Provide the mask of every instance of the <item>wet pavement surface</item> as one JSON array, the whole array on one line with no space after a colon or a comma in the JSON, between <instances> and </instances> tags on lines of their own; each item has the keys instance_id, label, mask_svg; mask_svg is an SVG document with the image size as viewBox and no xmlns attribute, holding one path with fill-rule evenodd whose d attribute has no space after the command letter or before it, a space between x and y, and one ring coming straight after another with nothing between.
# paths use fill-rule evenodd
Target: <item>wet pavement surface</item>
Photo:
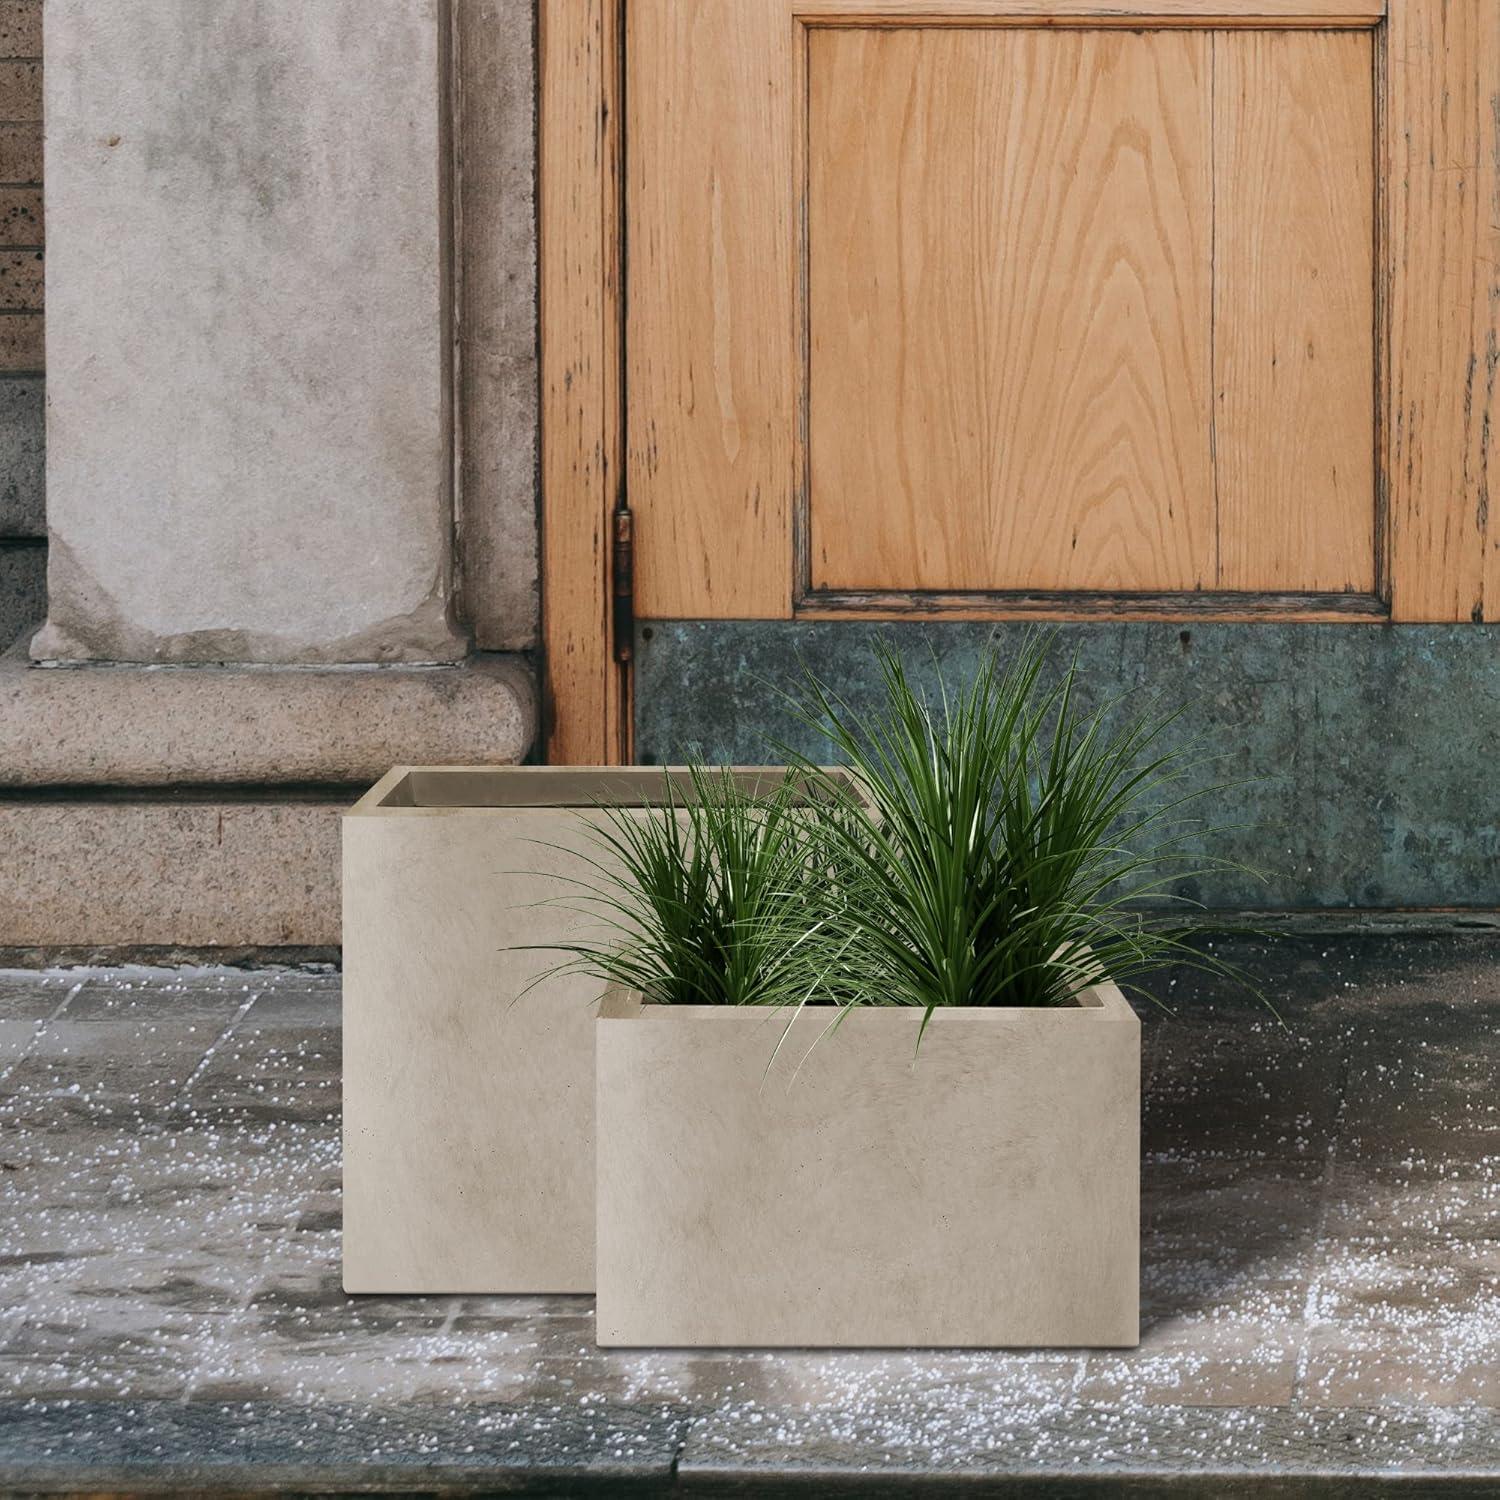
<instances>
[{"instance_id":1,"label":"wet pavement surface","mask_svg":"<svg viewBox=\"0 0 1500 1500\"><path fill-rule=\"evenodd\" d=\"M0 1490L11 1493L450 1491L783 1493L1288 1494L1500 1492L1500 935L1283 937L1236 944L1285 1020L1194 975L1167 976L1157 987L1171 1014L1144 1004L1143 1339L1138 1351L989 1353L607 1352L594 1348L591 1299L571 1297L346 1298L340 1287L339 988L335 973L120 969L0 973Z\"/></svg>"}]
</instances>

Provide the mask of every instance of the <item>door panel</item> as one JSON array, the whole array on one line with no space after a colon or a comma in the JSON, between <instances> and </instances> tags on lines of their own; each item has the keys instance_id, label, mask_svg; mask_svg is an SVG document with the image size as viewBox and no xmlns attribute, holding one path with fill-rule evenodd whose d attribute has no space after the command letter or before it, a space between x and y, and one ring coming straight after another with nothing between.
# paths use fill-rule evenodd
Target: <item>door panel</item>
<instances>
[{"instance_id":1,"label":"door panel","mask_svg":"<svg viewBox=\"0 0 1500 1500\"><path fill-rule=\"evenodd\" d=\"M1373 52L1370 33L1243 31L1215 35L1215 435L1220 589L1374 592L1376 559Z\"/></svg>"},{"instance_id":2,"label":"door panel","mask_svg":"<svg viewBox=\"0 0 1500 1500\"><path fill-rule=\"evenodd\" d=\"M1216 552L1209 412L1212 200L1211 38L1208 32L825 28L809 34L810 578L814 589L1191 589L1213 584Z\"/></svg>"}]
</instances>

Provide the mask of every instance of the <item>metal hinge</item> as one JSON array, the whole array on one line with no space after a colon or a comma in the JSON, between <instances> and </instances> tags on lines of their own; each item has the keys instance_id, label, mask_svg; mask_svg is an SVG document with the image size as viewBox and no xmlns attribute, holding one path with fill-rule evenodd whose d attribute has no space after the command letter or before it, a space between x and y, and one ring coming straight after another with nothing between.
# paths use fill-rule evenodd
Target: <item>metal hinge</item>
<instances>
[{"instance_id":1,"label":"metal hinge","mask_svg":"<svg viewBox=\"0 0 1500 1500\"><path fill-rule=\"evenodd\" d=\"M622 498L613 513L612 572L612 636L614 661L625 664L632 660L635 622L633 591L634 557L633 534L633 517L628 503Z\"/></svg>"}]
</instances>

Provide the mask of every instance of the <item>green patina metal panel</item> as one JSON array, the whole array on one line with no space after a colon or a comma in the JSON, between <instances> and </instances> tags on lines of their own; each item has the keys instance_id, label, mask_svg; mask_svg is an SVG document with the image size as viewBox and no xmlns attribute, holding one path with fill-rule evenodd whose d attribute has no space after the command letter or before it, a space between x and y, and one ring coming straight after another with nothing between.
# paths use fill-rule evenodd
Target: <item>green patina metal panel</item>
<instances>
[{"instance_id":1,"label":"green patina metal panel","mask_svg":"<svg viewBox=\"0 0 1500 1500\"><path fill-rule=\"evenodd\" d=\"M1076 655L1086 700L1100 706L1128 694L1131 708L1186 706L1170 737L1203 753L1194 774L1202 785L1236 783L1213 799L1215 821L1234 825L1211 849L1264 874L1221 873L1183 890L1219 907L1278 909L1500 907L1500 626L1092 623L1055 626L1054 651L1060 663ZM822 622L651 622L637 630L637 743L640 760L659 764L695 751L726 762L774 759L778 742L815 754L817 734L798 721L781 694L795 687L804 663L858 708L876 700L875 640L887 640L920 676L965 679L985 649L1011 650L1035 628L1024 625Z\"/></svg>"}]
</instances>

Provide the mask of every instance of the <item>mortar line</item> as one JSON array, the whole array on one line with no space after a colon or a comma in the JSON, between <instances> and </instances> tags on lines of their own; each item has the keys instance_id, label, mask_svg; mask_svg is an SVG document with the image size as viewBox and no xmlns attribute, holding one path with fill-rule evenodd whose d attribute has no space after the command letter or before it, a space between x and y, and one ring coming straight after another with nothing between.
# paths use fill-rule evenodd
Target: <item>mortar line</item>
<instances>
[{"instance_id":1,"label":"mortar line","mask_svg":"<svg viewBox=\"0 0 1500 1500\"><path fill-rule=\"evenodd\" d=\"M73 986L50 1014L35 1023L32 1035L22 1049L0 1072L0 1083L4 1083L21 1063L29 1058L43 1035L61 1016L71 1002L89 981L83 979Z\"/></svg>"}]
</instances>

